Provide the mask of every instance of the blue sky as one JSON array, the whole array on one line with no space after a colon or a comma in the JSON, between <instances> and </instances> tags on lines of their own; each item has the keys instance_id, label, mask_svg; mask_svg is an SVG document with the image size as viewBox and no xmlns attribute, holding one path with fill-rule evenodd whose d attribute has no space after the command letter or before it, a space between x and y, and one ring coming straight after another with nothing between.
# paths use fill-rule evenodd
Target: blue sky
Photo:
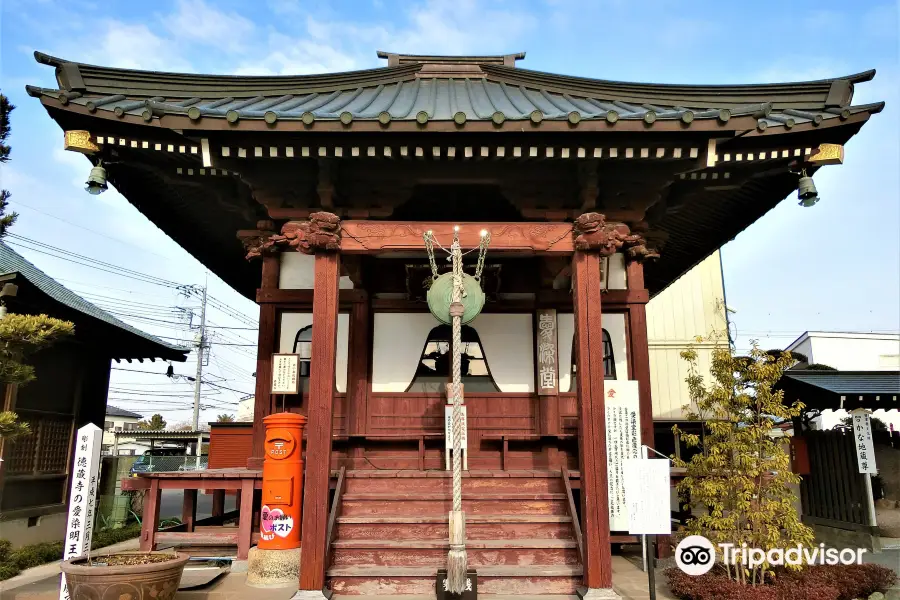
<instances>
[{"instance_id":1,"label":"blue sky","mask_svg":"<svg viewBox=\"0 0 900 600\"><path fill-rule=\"evenodd\" d=\"M767 347L783 347L804 330L900 330L900 132L898 116L898 15L896 2L771 1L747 2L649 0L639 3L616 0L474 0L301 2L288 0L226 1L93 2L78 0L4 0L2 7L2 89L18 107L13 116L13 160L2 169L3 186L13 192L12 207L21 214L13 233L183 284L204 282L205 270L113 191L93 198L82 191L89 164L82 156L62 151L62 134L37 101L25 96L24 84L55 85L52 69L34 63L34 49L83 62L143 69L248 74L313 73L380 66L375 49L436 54L528 52L522 67L606 79L690 83L739 83L817 79L878 68L875 81L857 86L856 103L886 100L888 104L846 148L846 164L822 169L815 177L822 201L812 209L800 208L791 196L723 249L727 297L740 348L756 337ZM23 254L54 277L112 307L132 299L157 306L151 312L163 321L177 320L173 306L197 306L171 291L22 249ZM112 405L130 389L155 391L142 403L122 403L125 408L149 413L160 409L172 422L189 418L189 411L176 409L191 392L185 383L169 385L160 376L114 370ZM231 345L256 340L253 330L221 330L208 371L222 385L252 392L252 347ZM211 294L254 319L257 308L210 275ZM239 392L224 391L206 398L205 418L232 411ZM136 324L149 331L187 341L193 336L187 326L146 320ZM239 327L243 323L214 310L210 317L220 325ZM160 365L133 363L118 367L160 372ZM175 366L178 373L194 372L191 364Z\"/></svg>"}]
</instances>

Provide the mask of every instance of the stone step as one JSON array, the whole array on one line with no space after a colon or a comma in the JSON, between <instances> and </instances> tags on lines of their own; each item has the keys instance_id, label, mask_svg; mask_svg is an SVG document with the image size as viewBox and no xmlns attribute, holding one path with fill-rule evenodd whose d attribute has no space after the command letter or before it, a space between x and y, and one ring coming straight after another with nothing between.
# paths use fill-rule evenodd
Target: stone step
<instances>
[{"instance_id":1,"label":"stone step","mask_svg":"<svg viewBox=\"0 0 900 600\"><path fill-rule=\"evenodd\" d=\"M448 547L412 548L395 547L372 549L346 548L335 548L332 553L331 565L335 567L353 566L368 567L380 566L395 567L429 567L435 570L446 564L448 551ZM548 566L576 565L580 564L577 548L546 547L542 548L503 547L479 548L477 544L467 544L467 558L469 566L479 569L490 567L544 565Z\"/></svg>"},{"instance_id":2,"label":"stone step","mask_svg":"<svg viewBox=\"0 0 900 600\"><path fill-rule=\"evenodd\" d=\"M343 540L389 539L394 540L446 540L449 534L446 515L439 521L424 523L369 523L337 522L336 539ZM468 541L485 540L512 540L534 538L565 540L574 540L574 530L570 522L477 522L467 519L466 536ZM347 517L355 520L361 517Z\"/></svg>"},{"instance_id":3,"label":"stone step","mask_svg":"<svg viewBox=\"0 0 900 600\"><path fill-rule=\"evenodd\" d=\"M342 516L376 515L395 515L399 516L416 515L446 515L452 509L452 500L448 497L443 498L435 497L433 499L385 498L379 500L349 499L345 497L342 502ZM509 499L495 499L485 498L466 500L464 507L466 514L478 515L482 514L533 515L568 515L568 504L564 497L544 500L531 498Z\"/></svg>"}]
</instances>

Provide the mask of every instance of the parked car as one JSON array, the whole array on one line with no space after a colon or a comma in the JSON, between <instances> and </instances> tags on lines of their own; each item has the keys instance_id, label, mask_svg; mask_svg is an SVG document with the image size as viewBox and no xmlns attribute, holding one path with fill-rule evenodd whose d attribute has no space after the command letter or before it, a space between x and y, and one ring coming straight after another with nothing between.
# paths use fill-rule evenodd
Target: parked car
<instances>
[{"instance_id":1,"label":"parked car","mask_svg":"<svg viewBox=\"0 0 900 600\"><path fill-rule=\"evenodd\" d=\"M145 451L133 464L130 470L130 476L135 476L138 474L151 472L177 470L179 466L184 465L185 455L185 449L181 448L157 448Z\"/></svg>"}]
</instances>

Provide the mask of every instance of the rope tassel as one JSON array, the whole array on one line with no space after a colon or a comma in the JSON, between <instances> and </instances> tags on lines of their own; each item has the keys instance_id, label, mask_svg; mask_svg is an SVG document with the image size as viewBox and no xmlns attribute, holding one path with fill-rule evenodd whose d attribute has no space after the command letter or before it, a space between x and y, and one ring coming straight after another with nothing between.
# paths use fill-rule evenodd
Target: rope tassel
<instances>
[{"instance_id":1,"label":"rope tassel","mask_svg":"<svg viewBox=\"0 0 900 600\"><path fill-rule=\"evenodd\" d=\"M464 592L466 587L467 557L465 546L465 513L461 511L450 511L449 516L450 548L447 563L447 580L448 592L452 594L460 594Z\"/></svg>"}]
</instances>

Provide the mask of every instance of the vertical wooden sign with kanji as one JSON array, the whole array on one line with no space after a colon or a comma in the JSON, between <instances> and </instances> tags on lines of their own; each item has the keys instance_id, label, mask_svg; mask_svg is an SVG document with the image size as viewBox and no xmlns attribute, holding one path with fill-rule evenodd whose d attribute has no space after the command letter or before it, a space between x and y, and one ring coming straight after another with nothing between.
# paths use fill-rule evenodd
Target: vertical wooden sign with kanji
<instances>
[{"instance_id":1,"label":"vertical wooden sign with kanji","mask_svg":"<svg viewBox=\"0 0 900 600\"><path fill-rule=\"evenodd\" d=\"M537 309L536 314L537 329L535 339L535 351L537 370L537 395L558 395L558 348L557 315L555 309Z\"/></svg>"},{"instance_id":2,"label":"vertical wooden sign with kanji","mask_svg":"<svg viewBox=\"0 0 900 600\"><path fill-rule=\"evenodd\" d=\"M69 510L65 535L63 561L89 554L91 546L91 538L97 506L96 501L103 431L92 422L76 431L73 466L70 479L71 485L69 500ZM69 595L64 574L61 575L59 600L69 600Z\"/></svg>"}]
</instances>

